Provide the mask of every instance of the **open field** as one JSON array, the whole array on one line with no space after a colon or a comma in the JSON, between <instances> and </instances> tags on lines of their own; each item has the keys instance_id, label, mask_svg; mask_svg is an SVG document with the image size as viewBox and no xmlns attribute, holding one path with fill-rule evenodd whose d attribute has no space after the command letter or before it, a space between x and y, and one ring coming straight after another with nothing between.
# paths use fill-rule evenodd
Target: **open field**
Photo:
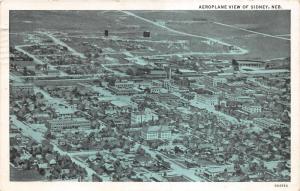
<instances>
[{"instance_id":1,"label":"open field","mask_svg":"<svg viewBox=\"0 0 300 191\"><path fill-rule=\"evenodd\" d=\"M271 12L259 11L245 11L241 14L237 13L238 11L227 12L223 11L206 11L176 12L176 14L168 14L168 12L149 12L139 11L134 14L155 21L166 19L165 25L173 29L193 34L207 36L213 38L247 49L249 53L245 55L241 55L242 58L257 59L269 59L277 57L288 57L290 54L290 42L286 36L287 40L274 37L266 36L239 29L240 28L260 33L271 35L277 35L288 34L290 33L289 12L287 11L276 12L276 11ZM221 25L222 23L233 26L233 27ZM183 18L185 19L183 23Z\"/></svg>"},{"instance_id":2,"label":"open field","mask_svg":"<svg viewBox=\"0 0 300 191\"><path fill-rule=\"evenodd\" d=\"M223 50L223 43L208 44L202 41L207 41L206 35L202 38L188 35L179 31L171 31L162 27L151 24L133 16L118 11L98 12L90 12L86 11L80 12L80 16L76 11L64 12L47 11L41 12L37 11L37 12L27 14L21 11L16 16L14 12L10 13L14 19L10 24L10 32L14 33L26 31L31 32L42 30L63 32L68 34L71 38L70 45L75 47L75 49L79 51L81 50L75 42L91 41L102 47L116 47L116 51L120 51L118 49L122 43L133 44L138 40L149 47L156 50L155 54L183 52L225 52L228 50ZM117 43L109 40L105 41L96 38L103 37L103 33L105 29L109 30L110 36L118 38L126 42ZM170 41L178 43L178 41L185 41L186 43L180 45L168 46L167 43L156 43L159 41ZM142 35L144 31L151 31L151 37L149 42L144 42L145 39ZM151 54L151 51L146 50L146 54ZM27 15L26 20L22 15ZM58 24L57 20L58 16L60 21ZM77 40L74 42L74 37Z\"/></svg>"}]
</instances>

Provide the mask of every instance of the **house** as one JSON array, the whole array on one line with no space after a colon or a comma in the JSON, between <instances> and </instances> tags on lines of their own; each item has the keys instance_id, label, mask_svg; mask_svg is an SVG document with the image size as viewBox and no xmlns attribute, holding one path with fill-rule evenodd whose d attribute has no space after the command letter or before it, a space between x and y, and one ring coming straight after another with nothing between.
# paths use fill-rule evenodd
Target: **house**
<instances>
[{"instance_id":1,"label":"house","mask_svg":"<svg viewBox=\"0 0 300 191\"><path fill-rule=\"evenodd\" d=\"M46 163L40 163L38 164L37 165L38 169L48 169L49 167L50 166Z\"/></svg>"},{"instance_id":2,"label":"house","mask_svg":"<svg viewBox=\"0 0 300 191\"><path fill-rule=\"evenodd\" d=\"M42 121L40 122L45 121L50 119L50 115L48 113L42 112L40 113L35 113L33 114L33 118L37 121Z\"/></svg>"},{"instance_id":3,"label":"house","mask_svg":"<svg viewBox=\"0 0 300 191\"><path fill-rule=\"evenodd\" d=\"M225 173L231 175L235 172L235 171L232 165L226 165L228 166L224 165L226 166L220 166L207 168L203 173L203 175L211 179L212 177L212 179L216 177Z\"/></svg>"},{"instance_id":4,"label":"house","mask_svg":"<svg viewBox=\"0 0 300 191\"><path fill-rule=\"evenodd\" d=\"M166 139L170 139L172 135L171 130L169 127L170 126L150 126L142 129L141 135L144 139L149 140L158 140L158 139L162 140Z\"/></svg>"}]
</instances>

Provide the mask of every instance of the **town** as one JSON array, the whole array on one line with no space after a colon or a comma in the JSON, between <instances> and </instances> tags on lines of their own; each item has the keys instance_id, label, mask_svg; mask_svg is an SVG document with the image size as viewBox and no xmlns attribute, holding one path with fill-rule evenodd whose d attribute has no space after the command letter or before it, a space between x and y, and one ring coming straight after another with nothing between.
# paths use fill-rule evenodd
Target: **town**
<instances>
[{"instance_id":1,"label":"town","mask_svg":"<svg viewBox=\"0 0 300 191\"><path fill-rule=\"evenodd\" d=\"M50 30L46 28L36 27L23 31L19 30L17 24L34 26L32 22L21 16L27 11L16 11L11 13L16 22L11 24L10 35L10 165L12 181L110 181L127 182L131 181L146 182L205 182L290 181L290 61L289 50L284 47L290 43L288 36L271 35L266 36L234 27L230 27L208 18L172 17L170 12L153 13L149 11L98 11L103 23L95 33L84 30ZM241 46L234 35L241 35L249 41L254 37L262 40L261 51L249 42L246 46ZM282 55L262 46L281 47L275 43L283 44ZM60 15L86 17L85 13L66 11ZM223 36L235 34L228 40L215 37L221 30ZM192 31L198 25L203 29L203 33ZM54 15L57 13L49 11L44 14ZM193 29L184 30L187 26Z\"/></svg>"}]
</instances>

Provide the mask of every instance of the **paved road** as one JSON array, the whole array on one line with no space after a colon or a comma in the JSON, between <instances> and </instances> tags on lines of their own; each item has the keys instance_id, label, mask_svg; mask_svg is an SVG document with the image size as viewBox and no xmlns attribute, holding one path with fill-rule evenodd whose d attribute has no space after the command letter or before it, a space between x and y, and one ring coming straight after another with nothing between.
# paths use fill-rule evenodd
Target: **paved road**
<instances>
[{"instance_id":1,"label":"paved road","mask_svg":"<svg viewBox=\"0 0 300 191\"><path fill-rule=\"evenodd\" d=\"M259 32L246 29L233 25L226 24L218 22L213 22L214 24L221 25L223 26L232 28L244 31L251 33L257 34L268 37L279 39L283 40L290 41L290 39L286 38L276 35L272 35L264 33Z\"/></svg>"},{"instance_id":2,"label":"paved road","mask_svg":"<svg viewBox=\"0 0 300 191\"><path fill-rule=\"evenodd\" d=\"M45 65L46 63L41 60L34 55L22 49L22 47L26 47L28 45L21 45L19 46L15 46L15 49L25 54L30 57L36 62L33 63L42 64L40 65ZM49 68L49 69L53 70L57 70L56 69L53 65L49 64L47 64ZM60 74L63 75L68 75L65 72L61 71L60 70ZM42 76L46 76L48 75L42 74Z\"/></svg>"},{"instance_id":3,"label":"paved road","mask_svg":"<svg viewBox=\"0 0 300 191\"><path fill-rule=\"evenodd\" d=\"M225 118L229 121L235 124L238 124L239 123L237 119L234 117L229 115L216 110L215 109L200 102L199 101L191 100L190 103L190 105L198 108L203 109L203 108L219 116L221 116Z\"/></svg>"},{"instance_id":4,"label":"paved road","mask_svg":"<svg viewBox=\"0 0 300 191\"><path fill-rule=\"evenodd\" d=\"M160 155L165 161L170 163L171 169L173 170L172 172L178 175L183 175L187 177L193 181L198 182L199 182L208 181L194 174L194 170L192 169L185 168L180 165L179 165L173 161L168 157L164 155L157 151L151 150L150 149L150 148L143 145L140 145L146 152L150 154L152 158L156 158L156 155Z\"/></svg>"},{"instance_id":5,"label":"paved road","mask_svg":"<svg viewBox=\"0 0 300 191\"><path fill-rule=\"evenodd\" d=\"M26 47L23 45L19 46L15 46L15 49L25 54L31 58L35 61L35 63L43 65L47 64L45 63L34 55L22 49L22 47ZM52 69L53 69L52 67L54 66L50 65L49 64L49 68Z\"/></svg>"},{"instance_id":6,"label":"paved road","mask_svg":"<svg viewBox=\"0 0 300 191\"><path fill-rule=\"evenodd\" d=\"M237 55L246 53L247 52L240 53L242 52L235 52L231 51L233 52L187 52L177 53L163 54L159 54L148 56L136 56L139 57L161 57L178 56L184 56L201 55L211 56L220 55Z\"/></svg>"},{"instance_id":7,"label":"paved road","mask_svg":"<svg viewBox=\"0 0 300 191\"><path fill-rule=\"evenodd\" d=\"M78 52L74 49L72 48L68 45L62 41L51 34L47 32L39 32L39 33L47 36L52 39L55 43L68 48L68 50L72 52L73 54L74 55L79 56L79 57L84 59L85 58L86 58L84 54Z\"/></svg>"}]
</instances>

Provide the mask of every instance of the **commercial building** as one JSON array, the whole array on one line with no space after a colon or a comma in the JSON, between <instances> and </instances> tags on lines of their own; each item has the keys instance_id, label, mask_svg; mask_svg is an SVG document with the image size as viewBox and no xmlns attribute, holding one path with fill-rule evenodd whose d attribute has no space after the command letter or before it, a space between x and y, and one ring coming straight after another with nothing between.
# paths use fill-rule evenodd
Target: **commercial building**
<instances>
[{"instance_id":1,"label":"commercial building","mask_svg":"<svg viewBox=\"0 0 300 191\"><path fill-rule=\"evenodd\" d=\"M196 75L197 73L198 72L194 70L184 69L178 69L178 73L183 76L185 76Z\"/></svg>"},{"instance_id":2,"label":"commercial building","mask_svg":"<svg viewBox=\"0 0 300 191\"><path fill-rule=\"evenodd\" d=\"M171 130L169 126L150 126L142 129L141 135L144 139L149 140L163 140L170 139L172 135L172 134Z\"/></svg>"},{"instance_id":3,"label":"commercial building","mask_svg":"<svg viewBox=\"0 0 300 191\"><path fill-rule=\"evenodd\" d=\"M196 99L200 102L207 105L214 106L219 104L219 99L217 95L207 95L205 94L201 95L197 94Z\"/></svg>"},{"instance_id":4,"label":"commercial building","mask_svg":"<svg viewBox=\"0 0 300 191\"><path fill-rule=\"evenodd\" d=\"M83 118L70 118L68 119L56 119L48 120L46 123L46 127L53 131L69 130L80 129L87 129L91 128L91 124L90 121Z\"/></svg>"},{"instance_id":5,"label":"commercial building","mask_svg":"<svg viewBox=\"0 0 300 191\"><path fill-rule=\"evenodd\" d=\"M254 104L250 103L246 103L242 105L242 109L247 112L251 113L251 114L255 113L259 113L263 110L262 109L261 105L253 103Z\"/></svg>"},{"instance_id":6,"label":"commercial building","mask_svg":"<svg viewBox=\"0 0 300 191\"><path fill-rule=\"evenodd\" d=\"M141 124L145 122L154 121L158 120L158 115L151 111L151 109L147 108L146 107L145 111L132 112L131 115L131 124Z\"/></svg>"},{"instance_id":7,"label":"commercial building","mask_svg":"<svg viewBox=\"0 0 300 191\"><path fill-rule=\"evenodd\" d=\"M134 84L135 86L134 82L125 80L123 81L119 81L114 83L116 84L113 86L109 86L109 89L114 93L118 95L131 95L137 93L137 91L138 90L134 89Z\"/></svg>"},{"instance_id":8,"label":"commercial building","mask_svg":"<svg viewBox=\"0 0 300 191\"><path fill-rule=\"evenodd\" d=\"M167 72L165 70L159 69L155 69L151 70L149 74L148 74L150 78L163 78L167 77Z\"/></svg>"},{"instance_id":9,"label":"commercial building","mask_svg":"<svg viewBox=\"0 0 300 191\"><path fill-rule=\"evenodd\" d=\"M253 121L254 124L260 127L264 128L268 128L272 126L278 128L282 128L287 127L287 124L285 124L279 121L273 120L275 119L261 118L254 118Z\"/></svg>"},{"instance_id":10,"label":"commercial building","mask_svg":"<svg viewBox=\"0 0 300 191\"><path fill-rule=\"evenodd\" d=\"M236 66L239 70L242 69L250 68L251 69L265 69L267 64L265 62L252 60L236 60Z\"/></svg>"}]
</instances>

